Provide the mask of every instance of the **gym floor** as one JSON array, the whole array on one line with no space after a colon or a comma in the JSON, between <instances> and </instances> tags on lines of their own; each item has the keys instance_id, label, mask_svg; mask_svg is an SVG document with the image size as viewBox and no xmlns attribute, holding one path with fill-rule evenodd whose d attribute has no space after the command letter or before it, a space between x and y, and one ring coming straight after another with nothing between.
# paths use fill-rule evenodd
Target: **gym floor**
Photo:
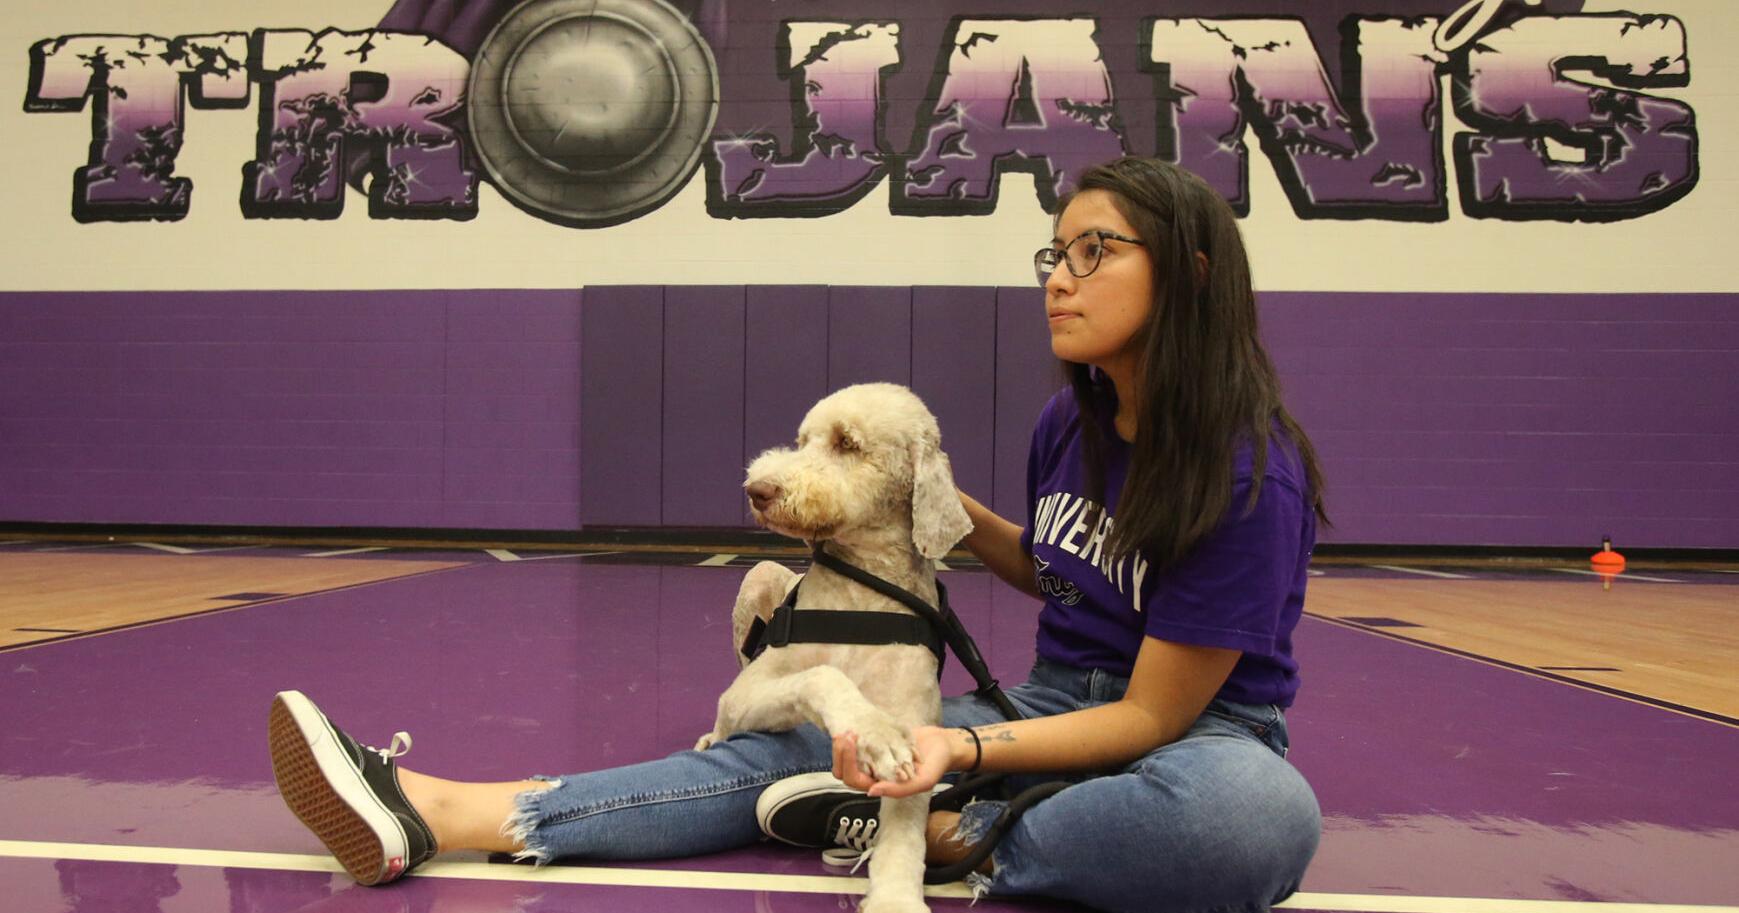
<instances>
[{"instance_id":1,"label":"gym floor","mask_svg":"<svg viewBox=\"0 0 1739 913\"><path fill-rule=\"evenodd\" d=\"M639 864L520 866L477 855L443 857L387 889L355 887L277 799L265 746L267 704L278 689L302 689L358 740L384 746L398 729L415 736L408 766L447 777L496 780L630 763L685 749L711 725L715 699L737 670L729 638L729 608L750 556L688 552L231 546L0 540L0 906L21 913L284 913L288 911L834 911L851 908L865 880L823 865L817 852L767 844L715 856ZM1739 571L1720 567L1636 567L1611 580L1577 567L1508 562L1371 565L1319 561L1295 644L1305 682L1290 716L1294 762L1315 787L1326 819L1322 847L1291 909L1341 911L1666 913L1685 907L1739 913L1739 790L1732 787L1739 735ZM955 608L1003 682L1020 681L1032 660L1036 605L970 564L943 570ZM976 911L1073 910L1039 900L984 898ZM933 889L933 908L965 910L969 893L958 884ZM948 693L967 690L967 676L951 660L943 682Z\"/></svg>"}]
</instances>

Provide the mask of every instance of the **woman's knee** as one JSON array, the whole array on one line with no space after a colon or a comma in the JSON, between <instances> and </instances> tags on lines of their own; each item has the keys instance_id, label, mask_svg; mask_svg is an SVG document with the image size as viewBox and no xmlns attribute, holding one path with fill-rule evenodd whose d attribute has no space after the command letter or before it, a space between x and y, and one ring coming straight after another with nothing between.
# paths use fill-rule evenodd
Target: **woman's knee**
<instances>
[{"instance_id":1,"label":"woman's knee","mask_svg":"<svg viewBox=\"0 0 1739 913\"><path fill-rule=\"evenodd\" d=\"M999 867L994 890L1052 895L1106 909L1193 911L1228 909L1263 910L1296 890L1315 852L1320 835L1320 814L1314 794L1300 775L1280 758L1216 751L1216 765L1170 765L1087 781L1037 805L1018 825L998 853Z\"/></svg>"},{"instance_id":2,"label":"woman's knee","mask_svg":"<svg viewBox=\"0 0 1739 913\"><path fill-rule=\"evenodd\" d=\"M1160 896L1176 896L1178 910L1264 910L1297 890L1320 842L1321 820L1317 799L1305 779L1289 764L1264 748L1248 753L1249 765L1228 764L1221 772L1225 775L1215 786L1195 795L1187 809L1172 808L1187 839L1177 849L1191 864L1183 871L1172 869L1158 871L1150 888Z\"/></svg>"}]
</instances>

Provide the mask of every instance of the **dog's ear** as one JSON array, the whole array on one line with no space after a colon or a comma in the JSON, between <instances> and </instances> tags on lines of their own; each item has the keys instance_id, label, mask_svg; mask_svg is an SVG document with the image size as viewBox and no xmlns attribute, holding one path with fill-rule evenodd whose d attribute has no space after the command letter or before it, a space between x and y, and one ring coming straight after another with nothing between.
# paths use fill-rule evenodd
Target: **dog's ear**
<instances>
[{"instance_id":1,"label":"dog's ear","mask_svg":"<svg viewBox=\"0 0 1739 913\"><path fill-rule=\"evenodd\" d=\"M913 541L921 555L938 560L973 528L957 492L948 458L933 439L920 436L911 445L913 476L912 509Z\"/></svg>"}]
</instances>

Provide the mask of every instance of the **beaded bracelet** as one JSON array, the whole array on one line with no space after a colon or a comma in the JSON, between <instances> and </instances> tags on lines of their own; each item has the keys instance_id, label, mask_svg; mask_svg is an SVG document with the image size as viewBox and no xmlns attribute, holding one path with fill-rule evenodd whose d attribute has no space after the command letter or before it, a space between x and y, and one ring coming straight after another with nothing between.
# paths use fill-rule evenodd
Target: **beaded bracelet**
<instances>
[{"instance_id":1,"label":"beaded bracelet","mask_svg":"<svg viewBox=\"0 0 1739 913\"><path fill-rule=\"evenodd\" d=\"M969 773L976 772L982 763L983 755L982 743L979 736L971 727L957 727L970 735L973 741L975 748L975 759L971 766L963 772Z\"/></svg>"}]
</instances>

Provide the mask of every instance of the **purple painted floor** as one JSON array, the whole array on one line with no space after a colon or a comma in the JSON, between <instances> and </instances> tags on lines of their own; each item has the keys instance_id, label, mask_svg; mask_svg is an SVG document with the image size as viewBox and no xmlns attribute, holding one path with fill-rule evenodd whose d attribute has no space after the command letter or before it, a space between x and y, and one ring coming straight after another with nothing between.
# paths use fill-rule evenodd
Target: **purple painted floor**
<instances>
[{"instance_id":1,"label":"purple painted floor","mask_svg":"<svg viewBox=\"0 0 1739 913\"><path fill-rule=\"evenodd\" d=\"M317 855L321 848L277 801L264 748L266 708L275 690L300 687L359 739L383 744L397 728L415 734L414 768L457 778L506 779L634 762L686 748L711 724L713 701L736 671L728 643L728 612L742 569L631 564L569 558L503 563L472 552L439 553L477 562L463 568L96 636L0 652L0 909L21 913L371 911L735 910L804 913L850 909L852 890L800 892L776 877L834 875L813 852L764 846L716 856L609 868L644 873L765 873L765 890L525 882L522 867L492 866L503 880L427 876L384 890L361 889L328 872L285 870L263 854ZM1310 909L1416 909L1382 902L1425 897L1739 905L1739 793L1729 781L1739 755L1739 730L1307 617L1296 637L1306 685L1290 718L1296 763L1317 789L1327 823L1322 847L1295 906ZM1033 605L980 572L946 575L955 606L1003 681L1018 681L1032 657ZM1073 908L1002 898L974 908L989 913ZM967 678L952 661L944 685L964 691ZM966 909L965 899L937 898L935 909ZM188 855L186 850L229 851L236 857ZM1322 895L1367 895L1353 904Z\"/></svg>"}]
</instances>

